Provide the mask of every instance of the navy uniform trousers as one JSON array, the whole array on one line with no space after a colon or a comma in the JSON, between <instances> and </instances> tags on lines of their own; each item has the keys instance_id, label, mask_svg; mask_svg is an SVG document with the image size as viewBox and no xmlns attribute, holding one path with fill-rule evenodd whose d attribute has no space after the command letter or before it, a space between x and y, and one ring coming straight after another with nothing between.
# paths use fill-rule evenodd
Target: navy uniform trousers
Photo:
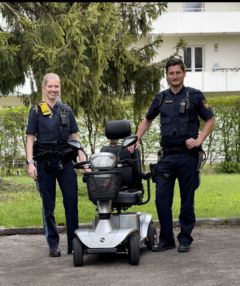
<instances>
[{"instance_id":1,"label":"navy uniform trousers","mask_svg":"<svg viewBox=\"0 0 240 286\"><path fill-rule=\"evenodd\" d=\"M58 182L62 193L65 212L67 230L68 248L72 249L72 241L74 237L74 230L78 228L78 188L77 184L76 173L74 169L71 161L67 162L62 165L63 169L61 169L59 163L59 159L55 158L50 159L52 160L39 160L37 163L38 181L39 191L41 195L43 204L43 221L45 234L49 247L54 247L58 246L59 242L59 237L55 222L54 211L55 207L56 195L56 179Z\"/></svg>"},{"instance_id":2,"label":"navy uniform trousers","mask_svg":"<svg viewBox=\"0 0 240 286\"><path fill-rule=\"evenodd\" d=\"M161 156L157 166L156 189L156 205L160 226L160 241L166 243L174 243L172 208L175 182L178 178L180 192L181 204L179 219L180 227L180 232L177 237L178 241L187 245L191 244L192 240L191 233L195 224L194 199L194 195L195 191L199 185L199 172L198 168L199 160L198 154L187 153Z\"/></svg>"}]
</instances>

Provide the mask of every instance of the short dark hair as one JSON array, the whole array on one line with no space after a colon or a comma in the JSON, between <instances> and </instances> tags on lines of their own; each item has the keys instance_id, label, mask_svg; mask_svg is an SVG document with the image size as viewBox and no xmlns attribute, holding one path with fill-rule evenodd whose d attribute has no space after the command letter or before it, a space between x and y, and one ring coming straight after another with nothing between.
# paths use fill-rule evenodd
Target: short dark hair
<instances>
[{"instance_id":1,"label":"short dark hair","mask_svg":"<svg viewBox=\"0 0 240 286\"><path fill-rule=\"evenodd\" d=\"M167 74L169 66L172 66L179 65L183 71L187 70L185 68L185 66L181 58L171 57L166 61L165 70Z\"/></svg>"}]
</instances>

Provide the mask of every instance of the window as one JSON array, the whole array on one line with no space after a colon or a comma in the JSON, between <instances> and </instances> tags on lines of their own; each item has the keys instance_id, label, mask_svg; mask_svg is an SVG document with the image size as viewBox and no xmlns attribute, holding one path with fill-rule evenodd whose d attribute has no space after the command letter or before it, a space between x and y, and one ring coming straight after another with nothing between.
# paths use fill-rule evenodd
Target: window
<instances>
[{"instance_id":1,"label":"window","mask_svg":"<svg viewBox=\"0 0 240 286\"><path fill-rule=\"evenodd\" d=\"M186 67L187 71L198 72L203 70L203 47L188 47L184 49L184 63Z\"/></svg>"},{"instance_id":2,"label":"window","mask_svg":"<svg viewBox=\"0 0 240 286\"><path fill-rule=\"evenodd\" d=\"M204 2L183 2L183 11L186 12L199 12L204 11Z\"/></svg>"}]
</instances>

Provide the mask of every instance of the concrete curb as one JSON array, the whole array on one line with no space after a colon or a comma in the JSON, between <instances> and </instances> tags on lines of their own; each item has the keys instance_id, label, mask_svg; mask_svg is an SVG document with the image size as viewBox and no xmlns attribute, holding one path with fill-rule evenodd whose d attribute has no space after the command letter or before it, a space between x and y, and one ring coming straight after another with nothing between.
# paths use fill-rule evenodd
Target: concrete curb
<instances>
[{"instance_id":1,"label":"concrete curb","mask_svg":"<svg viewBox=\"0 0 240 286\"><path fill-rule=\"evenodd\" d=\"M202 218L196 220L196 227L202 227L221 226L240 226L240 218L212 218L208 219ZM39 227L13 228L5 228L0 226L0 236L21 235L29 235L40 234L44 234L44 232L43 227ZM63 233L67 231L65 226L58 226L58 229L59 233ZM86 228L91 227L91 224L87 223L83 224L79 224L79 228ZM179 227L179 223L178 220L174 220L173 225L175 227ZM158 227L159 225L157 221L154 221L155 226Z\"/></svg>"}]
</instances>

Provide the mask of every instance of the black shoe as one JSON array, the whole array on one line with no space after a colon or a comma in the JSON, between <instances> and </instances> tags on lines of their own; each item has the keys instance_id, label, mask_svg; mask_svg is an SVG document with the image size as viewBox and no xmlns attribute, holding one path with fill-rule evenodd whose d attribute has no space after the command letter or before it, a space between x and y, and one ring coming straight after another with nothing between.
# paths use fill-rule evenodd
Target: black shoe
<instances>
[{"instance_id":1,"label":"black shoe","mask_svg":"<svg viewBox=\"0 0 240 286\"><path fill-rule=\"evenodd\" d=\"M180 243L178 247L178 252L188 252L190 249L190 245L185 245L181 243Z\"/></svg>"},{"instance_id":2,"label":"black shoe","mask_svg":"<svg viewBox=\"0 0 240 286\"><path fill-rule=\"evenodd\" d=\"M73 251L72 247L68 247L67 255L68 254L72 254L73 252Z\"/></svg>"},{"instance_id":3,"label":"black shoe","mask_svg":"<svg viewBox=\"0 0 240 286\"><path fill-rule=\"evenodd\" d=\"M61 252L59 248L57 247L50 247L49 250L49 256L52 257L60 257L61 256Z\"/></svg>"},{"instance_id":4,"label":"black shoe","mask_svg":"<svg viewBox=\"0 0 240 286\"><path fill-rule=\"evenodd\" d=\"M176 243L167 244L163 242L159 242L158 245L152 247L152 251L154 252L158 252L163 251L170 249L174 249L176 247L175 244Z\"/></svg>"}]
</instances>

